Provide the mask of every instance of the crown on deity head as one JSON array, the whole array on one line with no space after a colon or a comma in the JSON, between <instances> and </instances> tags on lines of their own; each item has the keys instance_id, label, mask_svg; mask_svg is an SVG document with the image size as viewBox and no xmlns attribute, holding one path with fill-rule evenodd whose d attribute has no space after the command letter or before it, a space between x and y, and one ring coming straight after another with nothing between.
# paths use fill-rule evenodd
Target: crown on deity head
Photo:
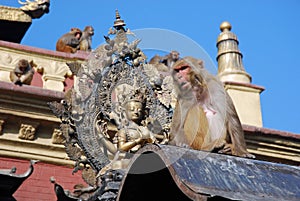
<instances>
[{"instance_id":1,"label":"crown on deity head","mask_svg":"<svg viewBox=\"0 0 300 201\"><path fill-rule=\"evenodd\" d=\"M146 103L146 89L143 89L140 88L131 90L126 94L124 94L124 100L123 104L125 104L132 101L140 102L144 104Z\"/></svg>"}]
</instances>

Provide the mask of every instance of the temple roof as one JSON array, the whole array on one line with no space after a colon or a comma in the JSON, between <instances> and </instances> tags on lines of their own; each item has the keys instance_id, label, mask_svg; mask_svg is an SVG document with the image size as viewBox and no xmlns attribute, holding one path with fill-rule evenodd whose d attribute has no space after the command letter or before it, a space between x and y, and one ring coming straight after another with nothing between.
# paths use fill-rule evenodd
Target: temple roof
<instances>
[{"instance_id":1,"label":"temple roof","mask_svg":"<svg viewBox=\"0 0 300 201\"><path fill-rule=\"evenodd\" d=\"M226 200L300 200L300 171L299 167L232 156L212 153L177 147L168 145L147 145L136 154L132 160L122 181L117 200L121 201L132 200L162 200L167 196L169 200L201 200L204 198L210 198L207 200L214 200L220 198L226 198Z\"/></svg>"},{"instance_id":2,"label":"temple roof","mask_svg":"<svg viewBox=\"0 0 300 201\"><path fill-rule=\"evenodd\" d=\"M25 173L21 174L16 174L16 168L14 167L8 170L5 170L1 169L0 172L0 198L1 200L5 200L14 201L13 195L26 179L32 174L34 169L33 164L34 164L38 161L31 160L30 163L30 165L28 169Z\"/></svg>"},{"instance_id":3,"label":"temple roof","mask_svg":"<svg viewBox=\"0 0 300 201\"><path fill-rule=\"evenodd\" d=\"M0 30L1 28L0 36L0 40L12 42L16 43L20 43L22 39L31 25L32 21L32 19L29 15L24 12L19 8L16 8L4 6L0 6Z\"/></svg>"},{"instance_id":4,"label":"temple roof","mask_svg":"<svg viewBox=\"0 0 300 201\"><path fill-rule=\"evenodd\" d=\"M50 0L36 0L34 1L29 1L23 2L19 1L20 4L22 4L22 7L18 8L3 6L0 5L0 30L1 28L0 36L0 40L17 43L20 43L22 39L26 33L32 23L32 19L40 18L42 16L46 13L49 13Z\"/></svg>"}]
</instances>

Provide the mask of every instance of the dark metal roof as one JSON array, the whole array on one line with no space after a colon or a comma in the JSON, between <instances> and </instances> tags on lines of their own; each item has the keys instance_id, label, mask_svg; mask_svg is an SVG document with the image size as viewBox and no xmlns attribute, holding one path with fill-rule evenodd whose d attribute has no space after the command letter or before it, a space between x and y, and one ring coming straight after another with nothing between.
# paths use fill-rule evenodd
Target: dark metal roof
<instances>
[{"instance_id":1,"label":"dark metal roof","mask_svg":"<svg viewBox=\"0 0 300 201\"><path fill-rule=\"evenodd\" d=\"M7 170L0 170L0 200L5 201L15 201L15 198L14 200L13 195L25 180L32 174L34 169L33 164L35 164L37 161L32 160L31 159L29 168L25 173L21 174L15 174L16 170L15 166L11 169Z\"/></svg>"},{"instance_id":2,"label":"dark metal roof","mask_svg":"<svg viewBox=\"0 0 300 201\"><path fill-rule=\"evenodd\" d=\"M168 197L168 200L202 200L208 198L208 200L247 200L251 201L268 200L286 200L293 201L300 200L300 167L262 161L232 156L205 152L167 145L147 145L138 152L132 160L121 184L118 197L118 201L135 200L166 200L162 197Z\"/></svg>"},{"instance_id":3,"label":"dark metal roof","mask_svg":"<svg viewBox=\"0 0 300 201\"><path fill-rule=\"evenodd\" d=\"M21 43L22 40L32 23L30 22L11 21L4 20L0 20L0 25L1 29L0 36L0 40L17 43Z\"/></svg>"}]
</instances>

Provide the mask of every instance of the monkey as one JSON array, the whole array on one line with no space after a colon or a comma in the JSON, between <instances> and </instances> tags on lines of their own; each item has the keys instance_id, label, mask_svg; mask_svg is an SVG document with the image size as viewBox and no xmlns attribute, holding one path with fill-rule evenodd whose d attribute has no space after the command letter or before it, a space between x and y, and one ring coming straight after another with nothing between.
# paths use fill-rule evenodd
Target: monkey
<instances>
[{"instance_id":1,"label":"monkey","mask_svg":"<svg viewBox=\"0 0 300 201\"><path fill-rule=\"evenodd\" d=\"M180 53L178 51L172 50L168 55L164 56L161 62L170 68L172 67L179 58Z\"/></svg>"},{"instance_id":2,"label":"monkey","mask_svg":"<svg viewBox=\"0 0 300 201\"><path fill-rule=\"evenodd\" d=\"M222 83L217 77L209 73L205 68L202 60L191 57L185 57L176 62L172 68L172 75L174 83L178 93L177 102L172 120L170 132L170 145L183 146L198 150L201 150L250 158L256 157L247 151L246 145L244 137L244 132L233 102L228 93L226 92Z\"/></svg>"},{"instance_id":3,"label":"monkey","mask_svg":"<svg viewBox=\"0 0 300 201\"><path fill-rule=\"evenodd\" d=\"M29 60L22 59L20 60L19 60L15 68L11 73L10 71L10 79L14 84L19 85L25 84L30 85L33 78L34 72L33 65L34 65L32 61L30 62L27 61Z\"/></svg>"},{"instance_id":4,"label":"monkey","mask_svg":"<svg viewBox=\"0 0 300 201\"><path fill-rule=\"evenodd\" d=\"M155 55L150 59L149 64L154 64L154 65L160 73L161 72L169 72L171 67L173 66L176 61L180 58L179 55L180 55L178 51L172 50L170 53L164 56Z\"/></svg>"},{"instance_id":5,"label":"monkey","mask_svg":"<svg viewBox=\"0 0 300 201\"><path fill-rule=\"evenodd\" d=\"M82 35L80 39L79 50L83 51L87 51L90 52L92 48L91 49L92 43L92 37L94 34L94 28L91 26L86 26L82 33Z\"/></svg>"},{"instance_id":6,"label":"monkey","mask_svg":"<svg viewBox=\"0 0 300 201\"><path fill-rule=\"evenodd\" d=\"M82 35L82 31L78 28L71 28L70 32L69 32L65 34L59 38L56 44L56 51L58 51L70 53L74 53L79 49L80 39Z\"/></svg>"}]
</instances>

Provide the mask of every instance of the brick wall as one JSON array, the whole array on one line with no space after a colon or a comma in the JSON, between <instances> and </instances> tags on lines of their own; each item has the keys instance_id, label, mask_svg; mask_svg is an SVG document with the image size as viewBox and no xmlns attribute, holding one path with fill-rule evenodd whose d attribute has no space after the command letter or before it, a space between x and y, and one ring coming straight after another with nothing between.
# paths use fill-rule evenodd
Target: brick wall
<instances>
[{"instance_id":1,"label":"brick wall","mask_svg":"<svg viewBox=\"0 0 300 201\"><path fill-rule=\"evenodd\" d=\"M72 175L72 168L39 162L34 165L34 170L31 176L25 180L19 188L14 194L14 198L18 201L56 201L57 199L54 190L54 185L50 181L50 177L54 177L57 183L61 185L65 190L73 190L73 186L76 184L82 184L87 185L81 177L80 171ZM30 163L29 161L25 160L6 158L0 157L0 169L10 169L15 166L17 170L16 174L23 174L28 170Z\"/></svg>"}]
</instances>

